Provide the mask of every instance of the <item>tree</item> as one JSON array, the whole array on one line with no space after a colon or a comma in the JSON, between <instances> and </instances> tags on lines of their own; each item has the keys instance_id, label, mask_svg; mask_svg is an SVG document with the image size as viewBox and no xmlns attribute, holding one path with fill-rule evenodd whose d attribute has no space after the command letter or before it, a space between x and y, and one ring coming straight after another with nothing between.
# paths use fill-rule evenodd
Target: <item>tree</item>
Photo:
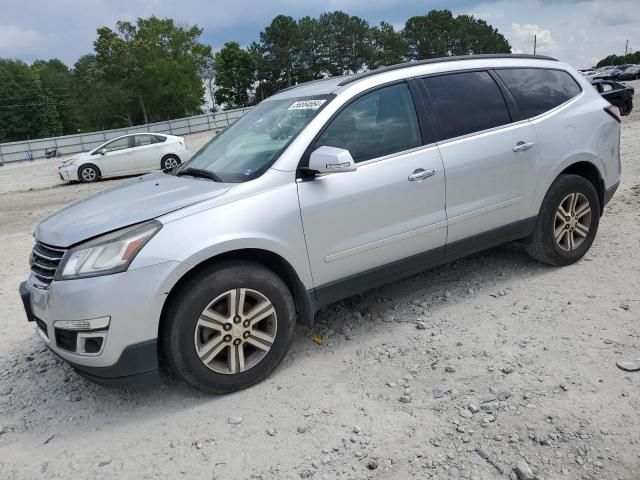
<instances>
[{"instance_id":1,"label":"tree","mask_svg":"<svg viewBox=\"0 0 640 480\"><path fill-rule=\"evenodd\" d=\"M596 68L612 65L635 64L640 64L640 50L626 55L617 55L613 54L606 57L597 62Z\"/></svg>"},{"instance_id":2,"label":"tree","mask_svg":"<svg viewBox=\"0 0 640 480\"><path fill-rule=\"evenodd\" d=\"M290 86L296 83L297 75L300 71L300 59L302 43L302 39L298 25L292 17L282 15L278 15L273 20L260 35L261 48L264 53L264 62L272 82L286 86Z\"/></svg>"},{"instance_id":3,"label":"tree","mask_svg":"<svg viewBox=\"0 0 640 480\"><path fill-rule=\"evenodd\" d=\"M463 15L456 17L448 10L432 10L425 16L414 16L407 20L403 33L409 47L409 57L415 60L448 56L487 53L510 53L511 48L505 37L483 20L477 20L473 16Z\"/></svg>"},{"instance_id":4,"label":"tree","mask_svg":"<svg viewBox=\"0 0 640 480\"><path fill-rule=\"evenodd\" d=\"M226 108L237 108L250 105L251 99L249 92L254 82L254 73L257 65L253 56L248 52L240 48L238 42L227 42L221 50L215 55L216 71L216 83L217 89L215 93L216 102L221 105L225 105Z\"/></svg>"},{"instance_id":5,"label":"tree","mask_svg":"<svg viewBox=\"0 0 640 480\"><path fill-rule=\"evenodd\" d=\"M53 103L61 123L63 133L67 134L74 133L78 126L77 109L73 87L73 76L71 71L64 63L57 59L52 59L47 61L41 60L36 60L31 66L32 71L36 74L42 87L43 91L46 95Z\"/></svg>"},{"instance_id":6,"label":"tree","mask_svg":"<svg viewBox=\"0 0 640 480\"><path fill-rule=\"evenodd\" d=\"M484 54L489 53L511 53L511 47L506 38L490 25L483 20L467 15L459 15L456 19L456 39L454 53L456 55Z\"/></svg>"},{"instance_id":7,"label":"tree","mask_svg":"<svg viewBox=\"0 0 640 480\"><path fill-rule=\"evenodd\" d=\"M371 46L369 42L369 27L366 21L358 17L349 15L340 11L321 14L318 21L319 33L321 37L321 59L322 70L332 76L358 72L367 64L371 56Z\"/></svg>"},{"instance_id":8,"label":"tree","mask_svg":"<svg viewBox=\"0 0 640 480\"><path fill-rule=\"evenodd\" d=\"M0 59L0 109L0 142L16 141L28 138L36 138L48 136L56 136L62 134L62 125L53 99L48 97L36 73L22 61Z\"/></svg>"},{"instance_id":9,"label":"tree","mask_svg":"<svg viewBox=\"0 0 640 480\"><path fill-rule=\"evenodd\" d=\"M376 26L371 29L371 54L367 64L368 68L372 69L404 62L408 56L408 45L401 31L396 31L392 25L386 22L380 22L379 26Z\"/></svg>"},{"instance_id":10,"label":"tree","mask_svg":"<svg viewBox=\"0 0 640 480\"><path fill-rule=\"evenodd\" d=\"M308 81L323 78L322 65L322 50L323 42L322 31L318 20L307 16L298 20L298 26L302 40L302 44L300 50L300 66L301 70L299 74L300 81Z\"/></svg>"},{"instance_id":11,"label":"tree","mask_svg":"<svg viewBox=\"0 0 640 480\"><path fill-rule=\"evenodd\" d=\"M130 118L133 123L146 123L200 113L205 91L201 75L211 58L211 47L197 42L202 30L196 26L177 26L172 19L161 19L154 16L146 19L139 18L135 25L126 21L117 22L117 33L106 27L98 28L98 37L94 43L96 76L103 82L109 84L120 91L129 92L130 96L118 96L123 117Z\"/></svg>"}]
</instances>

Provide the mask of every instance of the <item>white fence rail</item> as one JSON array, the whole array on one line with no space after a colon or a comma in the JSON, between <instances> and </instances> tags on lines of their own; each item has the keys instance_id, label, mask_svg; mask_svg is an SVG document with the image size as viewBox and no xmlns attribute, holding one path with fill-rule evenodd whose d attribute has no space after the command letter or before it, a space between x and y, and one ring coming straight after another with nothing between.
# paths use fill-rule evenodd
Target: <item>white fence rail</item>
<instances>
[{"instance_id":1,"label":"white fence rail","mask_svg":"<svg viewBox=\"0 0 640 480\"><path fill-rule=\"evenodd\" d=\"M12 162L45 158L45 150L56 149L62 156L89 150L108 140L125 134L146 132L161 133L176 135L184 135L209 130L223 128L231 124L247 112L250 108L238 109L183 118L125 128L116 129L72 135L0 144L0 164Z\"/></svg>"}]
</instances>

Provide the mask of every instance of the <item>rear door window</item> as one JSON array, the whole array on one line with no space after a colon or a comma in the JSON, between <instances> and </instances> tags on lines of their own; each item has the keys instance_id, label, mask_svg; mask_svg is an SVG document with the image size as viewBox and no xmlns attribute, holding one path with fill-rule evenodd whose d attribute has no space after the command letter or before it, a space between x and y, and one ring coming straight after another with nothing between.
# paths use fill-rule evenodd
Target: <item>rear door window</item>
<instances>
[{"instance_id":1,"label":"rear door window","mask_svg":"<svg viewBox=\"0 0 640 480\"><path fill-rule=\"evenodd\" d=\"M511 122L508 109L499 87L487 71L475 71L441 75L425 78L420 80L428 91L440 129L440 141L504 125Z\"/></svg>"},{"instance_id":2,"label":"rear door window","mask_svg":"<svg viewBox=\"0 0 640 480\"><path fill-rule=\"evenodd\" d=\"M564 103L577 95L581 92L581 88L568 72L560 70L533 68L510 68L495 70L511 92L525 117L530 118L546 112Z\"/></svg>"},{"instance_id":3,"label":"rear door window","mask_svg":"<svg viewBox=\"0 0 640 480\"><path fill-rule=\"evenodd\" d=\"M421 135L414 103L407 84L401 83L381 88L359 97L341 111L332 121L318 139L315 146L329 146L349 150L355 163L411 149L421 145Z\"/></svg>"},{"instance_id":4,"label":"rear door window","mask_svg":"<svg viewBox=\"0 0 640 480\"><path fill-rule=\"evenodd\" d=\"M144 135L136 135L135 138L135 146L137 147L149 145L155 143L157 143L157 137L153 135L150 135L146 134Z\"/></svg>"}]
</instances>

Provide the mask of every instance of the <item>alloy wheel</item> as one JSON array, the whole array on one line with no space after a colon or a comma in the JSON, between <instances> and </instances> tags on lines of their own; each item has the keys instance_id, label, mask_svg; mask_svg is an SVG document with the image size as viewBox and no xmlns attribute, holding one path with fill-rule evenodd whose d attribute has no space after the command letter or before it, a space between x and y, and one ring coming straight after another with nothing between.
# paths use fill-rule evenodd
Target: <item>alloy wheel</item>
<instances>
[{"instance_id":1,"label":"alloy wheel","mask_svg":"<svg viewBox=\"0 0 640 480\"><path fill-rule=\"evenodd\" d=\"M194 343L197 355L205 366L217 373L236 374L250 369L262 361L272 347L277 331L277 316L274 306L266 296L255 290L244 288L237 288L226 292L215 298L202 312L195 327Z\"/></svg>"},{"instance_id":2,"label":"alloy wheel","mask_svg":"<svg viewBox=\"0 0 640 480\"><path fill-rule=\"evenodd\" d=\"M178 161L177 159L173 157L170 157L165 160L165 167L166 169L170 169L175 167L178 165Z\"/></svg>"},{"instance_id":3,"label":"alloy wheel","mask_svg":"<svg viewBox=\"0 0 640 480\"><path fill-rule=\"evenodd\" d=\"M591 207L589 201L586 196L581 193L569 193L560 203L556 210L554 221L554 234L556 243L561 250L569 252L579 248L587 237L591 226Z\"/></svg>"},{"instance_id":4,"label":"alloy wheel","mask_svg":"<svg viewBox=\"0 0 640 480\"><path fill-rule=\"evenodd\" d=\"M92 168L85 168L81 173L82 177L85 181L90 182L96 179L96 173L94 169Z\"/></svg>"}]
</instances>

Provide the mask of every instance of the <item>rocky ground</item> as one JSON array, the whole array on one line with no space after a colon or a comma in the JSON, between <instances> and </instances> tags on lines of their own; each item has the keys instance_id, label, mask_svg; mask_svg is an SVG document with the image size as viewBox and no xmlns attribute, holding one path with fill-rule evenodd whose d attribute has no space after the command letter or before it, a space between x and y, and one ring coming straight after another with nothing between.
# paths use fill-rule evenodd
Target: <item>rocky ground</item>
<instances>
[{"instance_id":1,"label":"rocky ground","mask_svg":"<svg viewBox=\"0 0 640 480\"><path fill-rule=\"evenodd\" d=\"M533 263L516 244L506 245L340 302L321 310L314 328L300 327L290 354L269 379L250 389L226 396L206 396L172 380L162 385L125 390L100 387L82 379L43 347L25 320L17 290L18 283L25 277L33 227L41 217L92 191L114 185L114 180L90 186L56 184L54 165L43 161L0 168L0 323L0 479L136 479L169 478L210 479L282 478L353 479L453 478L472 479L640 479L640 372L624 372L615 363L640 357L640 110L623 119L623 182L603 218L595 244L585 258L574 266L558 269Z\"/></svg>"}]
</instances>

